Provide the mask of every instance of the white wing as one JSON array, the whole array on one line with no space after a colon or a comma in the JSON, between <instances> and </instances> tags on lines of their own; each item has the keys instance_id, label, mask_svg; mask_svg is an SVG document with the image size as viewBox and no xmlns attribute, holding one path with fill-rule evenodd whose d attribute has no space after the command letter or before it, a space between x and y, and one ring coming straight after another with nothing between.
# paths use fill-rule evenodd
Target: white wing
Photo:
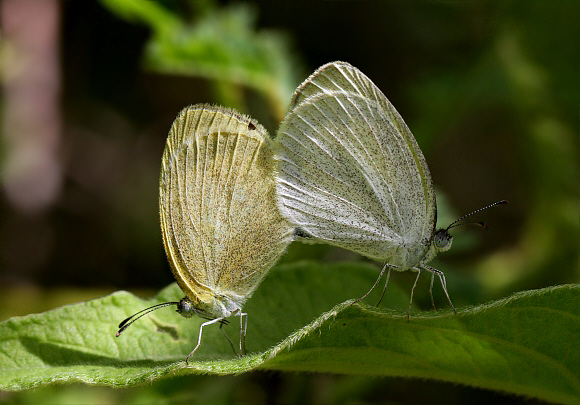
<instances>
[{"instance_id":1,"label":"white wing","mask_svg":"<svg viewBox=\"0 0 580 405\"><path fill-rule=\"evenodd\" d=\"M424 158L413 136L398 113L378 88L359 70L344 62L334 62L321 67L298 88L293 98L289 112L279 128L277 139L278 180L277 187L280 208L285 216L318 240L352 250L372 258L383 260L401 254L400 248L405 250L405 256L422 256L427 249L435 227L436 205L431 177Z\"/></svg>"}]
</instances>

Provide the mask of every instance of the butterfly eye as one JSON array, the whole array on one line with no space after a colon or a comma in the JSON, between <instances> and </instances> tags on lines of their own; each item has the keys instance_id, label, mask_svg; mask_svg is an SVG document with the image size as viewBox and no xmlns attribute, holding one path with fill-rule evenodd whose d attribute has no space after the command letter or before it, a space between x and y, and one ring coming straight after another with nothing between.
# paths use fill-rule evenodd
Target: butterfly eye
<instances>
[{"instance_id":1,"label":"butterfly eye","mask_svg":"<svg viewBox=\"0 0 580 405\"><path fill-rule=\"evenodd\" d=\"M189 298L185 297L178 302L177 309L176 311L181 315L186 318L189 318L195 315L195 308L192 302Z\"/></svg>"},{"instance_id":2,"label":"butterfly eye","mask_svg":"<svg viewBox=\"0 0 580 405\"><path fill-rule=\"evenodd\" d=\"M433 242L436 248L440 251L446 251L450 249L452 242L453 236L448 233L446 229L440 229L435 233Z\"/></svg>"}]
</instances>

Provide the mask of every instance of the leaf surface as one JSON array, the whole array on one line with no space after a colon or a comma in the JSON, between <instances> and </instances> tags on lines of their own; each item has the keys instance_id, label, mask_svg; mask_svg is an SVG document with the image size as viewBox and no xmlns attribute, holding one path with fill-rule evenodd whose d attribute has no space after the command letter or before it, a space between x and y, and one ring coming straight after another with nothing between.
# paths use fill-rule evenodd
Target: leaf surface
<instances>
[{"instance_id":1,"label":"leaf surface","mask_svg":"<svg viewBox=\"0 0 580 405\"><path fill-rule=\"evenodd\" d=\"M580 335L580 285L566 285L525 292L488 304L460 309L457 315L448 310L425 312L414 311L409 323L406 319L407 294L390 285L384 303L378 308L366 304L376 302L381 291L374 291L365 303L351 305L353 297L362 296L373 283L379 271L375 266L359 263L323 265L310 262L275 267L243 309L249 314L247 340L248 356L237 358L216 324L205 328L201 346L187 368L184 359L194 347L202 319L185 319L166 307L137 321L119 337L115 338L118 323L128 315L160 302L179 300L183 295L175 284L163 289L155 299L143 300L123 291L99 299L60 308L40 314L12 318L0 324L0 389L18 390L56 382L76 382L123 387L139 384L170 376L201 373L232 374L260 369L424 378L451 382L571 404L580 402L580 352L577 348L577 340ZM238 318L233 317L224 328L236 346L239 332Z\"/></svg>"}]
</instances>

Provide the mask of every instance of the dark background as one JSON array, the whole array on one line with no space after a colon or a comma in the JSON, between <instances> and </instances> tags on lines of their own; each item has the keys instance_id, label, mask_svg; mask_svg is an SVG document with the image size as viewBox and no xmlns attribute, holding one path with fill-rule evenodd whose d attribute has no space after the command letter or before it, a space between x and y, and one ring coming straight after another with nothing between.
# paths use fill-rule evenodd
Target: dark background
<instances>
[{"instance_id":1,"label":"dark background","mask_svg":"<svg viewBox=\"0 0 580 405\"><path fill-rule=\"evenodd\" d=\"M500 199L510 199L510 205L486 211L476 218L489 224L487 232L467 227L457 230L454 249L442 255L435 266L447 273L450 294L458 306L505 296L511 292L579 281L578 126L579 10L575 2L404 2L262 2L247 3L211 2L206 3L162 2L166 8L193 26L224 9L245 10L253 34L280 37L285 47L294 87L317 67L332 60L347 60L371 78L403 116L425 154L436 188L443 227L459 216ZM2 124L0 210L0 320L125 289L147 296L173 281L162 247L157 208L160 161L168 129L180 109L192 103L210 102L233 106L261 120L273 137L280 117L257 89L237 83L230 94L228 80L195 73L178 74L149 67L143 54L154 36L148 25L95 1L43 2L57 10L53 16L32 0L16 11L3 1L0 51ZM187 394L183 385L203 390L224 386L223 403L256 399L256 403L289 403L309 398L309 403L428 402L519 403L520 399L442 383L300 374L261 373L238 377L177 379L147 387L157 395ZM42 21L57 30L45 59L54 65L52 71L41 62L30 73L17 52L21 43L43 43ZM293 245L283 260L363 260L355 255L328 248ZM136 390L98 391L105 401L134 398ZM19 164L28 151L44 164ZM395 275L393 282L412 283L407 275ZM73 391L54 388L52 395L74 395ZM27 19L38 22L38 32L25 26Z\"/></svg>"}]
</instances>

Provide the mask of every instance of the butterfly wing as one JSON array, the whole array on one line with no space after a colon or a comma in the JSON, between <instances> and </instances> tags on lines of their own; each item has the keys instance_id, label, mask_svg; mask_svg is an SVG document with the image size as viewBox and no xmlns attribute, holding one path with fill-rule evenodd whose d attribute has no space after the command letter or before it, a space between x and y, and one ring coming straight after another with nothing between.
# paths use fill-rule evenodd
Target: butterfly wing
<instances>
[{"instance_id":1,"label":"butterfly wing","mask_svg":"<svg viewBox=\"0 0 580 405\"><path fill-rule=\"evenodd\" d=\"M281 212L299 227L318 240L355 251L369 257L382 260L398 256L421 257L427 249L435 227L436 205L432 182L426 162L412 134L398 113L378 88L359 70L345 62L335 62L323 66L307 79L295 92L289 111L279 129L277 137L277 185Z\"/></svg>"},{"instance_id":2,"label":"butterfly wing","mask_svg":"<svg viewBox=\"0 0 580 405\"><path fill-rule=\"evenodd\" d=\"M276 203L271 142L265 129L258 123L232 110L204 105L196 105L183 110L172 126L163 156L160 183L160 218L165 249L176 279L183 291L191 298L196 298L207 304L215 297L225 295L241 305L251 294L292 240L293 226L282 217Z\"/></svg>"}]
</instances>

